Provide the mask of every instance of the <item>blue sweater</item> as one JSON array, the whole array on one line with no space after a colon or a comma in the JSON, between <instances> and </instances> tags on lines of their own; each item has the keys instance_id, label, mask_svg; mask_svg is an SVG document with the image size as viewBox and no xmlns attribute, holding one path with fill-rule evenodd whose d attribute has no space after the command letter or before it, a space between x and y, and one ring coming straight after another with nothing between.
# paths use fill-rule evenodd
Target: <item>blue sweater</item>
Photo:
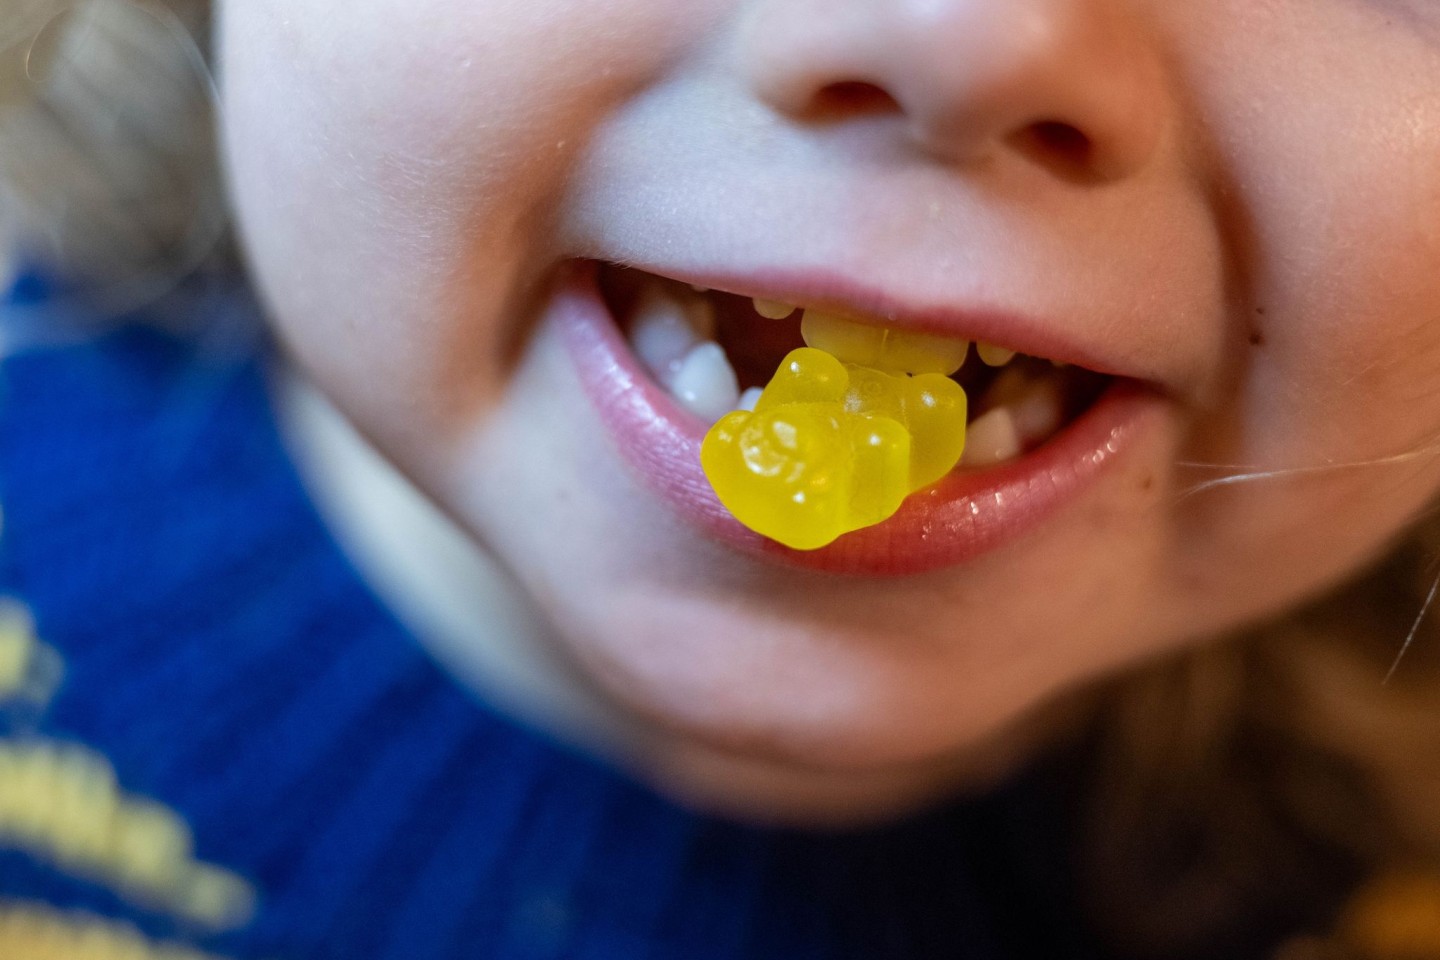
<instances>
[{"instance_id":1,"label":"blue sweater","mask_svg":"<svg viewBox=\"0 0 1440 960\"><path fill-rule=\"evenodd\" d=\"M761 829L683 810L618 772L494 711L438 668L366 587L321 524L280 444L263 381L263 348L212 348L133 325L110 334L18 353L0 367L0 591L15 601L0 614L0 960L22 960L54 947L57 956L193 957L179 948L237 960L449 960L455 958L902 960L1092 956L1066 910L1060 869L1018 870L1009 837L1047 829L1026 816L1023 792L952 804L888 827L849 832Z\"/></svg>"}]
</instances>

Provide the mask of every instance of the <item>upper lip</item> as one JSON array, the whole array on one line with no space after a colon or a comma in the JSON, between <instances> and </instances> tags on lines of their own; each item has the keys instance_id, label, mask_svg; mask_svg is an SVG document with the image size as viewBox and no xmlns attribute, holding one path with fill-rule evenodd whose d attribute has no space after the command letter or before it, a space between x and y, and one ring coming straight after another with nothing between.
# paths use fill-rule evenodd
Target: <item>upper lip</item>
<instances>
[{"instance_id":1,"label":"upper lip","mask_svg":"<svg viewBox=\"0 0 1440 960\"><path fill-rule=\"evenodd\" d=\"M917 300L887 290L884 286L829 270L772 268L743 274L720 269L692 270L626 261L625 267L695 286L744 297L776 301L890 327L990 343L1027 355L1062 362L1112 376L1144 380L1153 379L1121 358L1079 338L1061 324L1021 312L983 304L968 305Z\"/></svg>"}]
</instances>

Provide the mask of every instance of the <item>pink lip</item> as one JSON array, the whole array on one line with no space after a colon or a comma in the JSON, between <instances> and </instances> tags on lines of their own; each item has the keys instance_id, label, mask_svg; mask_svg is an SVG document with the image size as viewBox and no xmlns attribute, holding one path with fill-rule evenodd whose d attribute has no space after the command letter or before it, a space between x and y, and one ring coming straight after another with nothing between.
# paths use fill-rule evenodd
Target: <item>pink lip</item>
<instances>
[{"instance_id":1,"label":"pink lip","mask_svg":"<svg viewBox=\"0 0 1440 960\"><path fill-rule=\"evenodd\" d=\"M795 551L752 532L735 520L716 498L700 466L699 450L706 428L650 379L635 359L599 291L594 263L575 263L565 270L554 295L551 320L556 323L575 363L582 386L595 405L622 454L648 486L690 522L715 539L745 553L790 566L835 573L870 575L907 575L963 563L1015 539L1087 491L1159 424L1164 398L1138 381L1119 378L1083 415L1042 446L1010 463L975 471L957 470L930 488L908 498L894 516L880 524L842 536L832 544L814 551Z\"/></svg>"}]
</instances>

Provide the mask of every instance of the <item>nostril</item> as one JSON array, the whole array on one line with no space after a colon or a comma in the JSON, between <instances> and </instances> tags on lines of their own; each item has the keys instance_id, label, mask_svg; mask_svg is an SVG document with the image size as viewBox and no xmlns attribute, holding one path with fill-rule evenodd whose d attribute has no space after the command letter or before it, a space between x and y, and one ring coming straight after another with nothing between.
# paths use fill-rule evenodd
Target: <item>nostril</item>
<instances>
[{"instance_id":1,"label":"nostril","mask_svg":"<svg viewBox=\"0 0 1440 960\"><path fill-rule=\"evenodd\" d=\"M861 81L846 81L828 84L816 93L813 103L814 113L824 117L837 117L901 112L900 104L886 90L874 84Z\"/></svg>"},{"instance_id":2,"label":"nostril","mask_svg":"<svg viewBox=\"0 0 1440 960\"><path fill-rule=\"evenodd\" d=\"M1073 125L1060 121L1047 120L1032 123L1010 137L1013 145L1039 163L1056 170L1076 174L1083 173L1094 160L1094 144L1090 137Z\"/></svg>"},{"instance_id":3,"label":"nostril","mask_svg":"<svg viewBox=\"0 0 1440 960\"><path fill-rule=\"evenodd\" d=\"M1092 142L1082 131L1069 124L1056 121L1045 121L1033 125L1033 135L1039 144L1053 151L1082 157L1088 154Z\"/></svg>"}]
</instances>

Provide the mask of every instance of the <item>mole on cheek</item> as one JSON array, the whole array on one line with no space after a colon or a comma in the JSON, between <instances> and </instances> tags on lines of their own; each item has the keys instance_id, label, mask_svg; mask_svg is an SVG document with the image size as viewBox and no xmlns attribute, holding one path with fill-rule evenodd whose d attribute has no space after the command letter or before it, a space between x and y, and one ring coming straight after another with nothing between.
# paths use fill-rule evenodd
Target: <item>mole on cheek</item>
<instances>
[{"instance_id":1,"label":"mole on cheek","mask_svg":"<svg viewBox=\"0 0 1440 960\"><path fill-rule=\"evenodd\" d=\"M1248 338L1250 344L1257 347L1265 345L1265 338L1262 332L1257 329L1253 329ZM1257 306L1255 310L1256 315L1260 317L1265 316L1265 308L1262 306Z\"/></svg>"}]
</instances>

